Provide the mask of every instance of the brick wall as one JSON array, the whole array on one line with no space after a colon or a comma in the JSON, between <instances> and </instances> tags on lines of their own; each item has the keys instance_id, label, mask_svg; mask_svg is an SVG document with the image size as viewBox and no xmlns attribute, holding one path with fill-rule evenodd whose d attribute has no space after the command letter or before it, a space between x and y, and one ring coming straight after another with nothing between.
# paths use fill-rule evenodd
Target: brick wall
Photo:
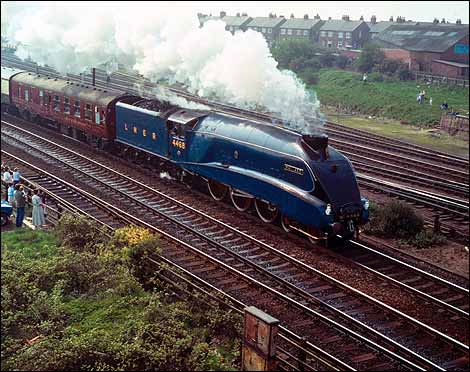
<instances>
[{"instance_id":1,"label":"brick wall","mask_svg":"<svg viewBox=\"0 0 470 372\"><path fill-rule=\"evenodd\" d=\"M398 60L404 63L408 64L409 68L410 66L411 56L409 51L402 49L393 49L385 48L381 50L384 52L385 57L391 59Z\"/></svg>"},{"instance_id":2,"label":"brick wall","mask_svg":"<svg viewBox=\"0 0 470 372\"><path fill-rule=\"evenodd\" d=\"M440 59L462 63L469 64L469 54L455 54L454 51L454 45L445 52L441 54L441 58ZM456 44L457 44L469 45L469 37L467 34L467 36L459 40Z\"/></svg>"},{"instance_id":3,"label":"brick wall","mask_svg":"<svg viewBox=\"0 0 470 372\"><path fill-rule=\"evenodd\" d=\"M443 64L444 63L433 62L432 65L432 73L436 75L447 76L445 77L454 78L459 78L468 79L468 68L466 69L459 67Z\"/></svg>"}]
</instances>

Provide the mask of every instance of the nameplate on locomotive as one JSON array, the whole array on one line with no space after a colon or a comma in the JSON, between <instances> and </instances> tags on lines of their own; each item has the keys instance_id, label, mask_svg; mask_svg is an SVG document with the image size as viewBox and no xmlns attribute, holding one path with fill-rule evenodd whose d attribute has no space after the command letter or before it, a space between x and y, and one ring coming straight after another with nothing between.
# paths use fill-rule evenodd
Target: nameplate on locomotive
<instances>
[{"instance_id":1,"label":"nameplate on locomotive","mask_svg":"<svg viewBox=\"0 0 470 372\"><path fill-rule=\"evenodd\" d=\"M304 173L304 169L293 166L285 163L284 166L284 170L288 172L294 173L299 175L303 175Z\"/></svg>"}]
</instances>

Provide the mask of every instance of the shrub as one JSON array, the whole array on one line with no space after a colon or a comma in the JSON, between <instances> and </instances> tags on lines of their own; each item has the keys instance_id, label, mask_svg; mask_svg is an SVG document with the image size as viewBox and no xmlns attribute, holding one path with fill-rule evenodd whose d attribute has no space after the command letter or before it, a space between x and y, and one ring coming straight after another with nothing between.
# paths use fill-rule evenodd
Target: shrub
<instances>
[{"instance_id":1,"label":"shrub","mask_svg":"<svg viewBox=\"0 0 470 372\"><path fill-rule=\"evenodd\" d=\"M369 231L374 234L390 238L410 239L415 237L418 234L423 231L424 225L423 218L416 213L412 207L401 202L393 201L378 208L377 213L371 213L371 221Z\"/></svg>"},{"instance_id":2,"label":"shrub","mask_svg":"<svg viewBox=\"0 0 470 372\"><path fill-rule=\"evenodd\" d=\"M409 67L403 66L401 66L397 71L397 75L399 79L403 81L412 79L412 74L408 68Z\"/></svg>"},{"instance_id":3,"label":"shrub","mask_svg":"<svg viewBox=\"0 0 470 372\"><path fill-rule=\"evenodd\" d=\"M395 74L400 67L401 65L400 61L395 60L386 58L377 66L379 72L390 76Z\"/></svg>"},{"instance_id":4,"label":"shrub","mask_svg":"<svg viewBox=\"0 0 470 372\"><path fill-rule=\"evenodd\" d=\"M343 69L345 69L350 63L350 59L347 57L343 55L340 55L336 58L335 63L336 67Z\"/></svg>"},{"instance_id":5,"label":"shrub","mask_svg":"<svg viewBox=\"0 0 470 372\"><path fill-rule=\"evenodd\" d=\"M59 221L59 222L55 229L55 233L57 240L60 245L65 246L77 252L86 252L95 253L98 246L108 239L103 228L99 227L84 216L77 216L69 214L65 214Z\"/></svg>"},{"instance_id":6,"label":"shrub","mask_svg":"<svg viewBox=\"0 0 470 372\"><path fill-rule=\"evenodd\" d=\"M318 84L319 80L319 77L317 73L312 69L307 69L302 72L299 75L304 82L309 85L314 85Z\"/></svg>"},{"instance_id":7,"label":"shrub","mask_svg":"<svg viewBox=\"0 0 470 372\"><path fill-rule=\"evenodd\" d=\"M432 246L436 244L441 244L445 242L445 238L443 236L435 234L430 230L425 229L417 234L414 238L409 240L408 243L420 249L427 248Z\"/></svg>"},{"instance_id":8,"label":"shrub","mask_svg":"<svg viewBox=\"0 0 470 372\"><path fill-rule=\"evenodd\" d=\"M384 77L381 73L377 72L373 72L368 75L369 82L370 81L380 82L384 81Z\"/></svg>"}]
</instances>

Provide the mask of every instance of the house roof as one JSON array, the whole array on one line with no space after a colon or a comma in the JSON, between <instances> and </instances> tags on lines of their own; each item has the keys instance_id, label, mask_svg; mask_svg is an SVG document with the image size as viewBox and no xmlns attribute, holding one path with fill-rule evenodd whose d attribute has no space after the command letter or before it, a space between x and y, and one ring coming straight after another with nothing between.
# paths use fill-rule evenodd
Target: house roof
<instances>
[{"instance_id":1,"label":"house roof","mask_svg":"<svg viewBox=\"0 0 470 372\"><path fill-rule=\"evenodd\" d=\"M452 66L462 68L469 68L469 64L466 64L449 61L441 60L433 60L433 62L436 62L449 65Z\"/></svg>"},{"instance_id":2,"label":"house roof","mask_svg":"<svg viewBox=\"0 0 470 372\"><path fill-rule=\"evenodd\" d=\"M383 31L389 27L393 25L397 25L401 23L399 23L390 21L382 21L375 23L376 24L370 22L366 22L370 29L370 33L378 33ZM411 22L406 24L410 25L408 24L416 25L416 22Z\"/></svg>"},{"instance_id":3,"label":"house roof","mask_svg":"<svg viewBox=\"0 0 470 372\"><path fill-rule=\"evenodd\" d=\"M286 22L281 25L281 29L301 29L308 30L320 26L322 21L318 19L313 19L295 18L291 18L286 20Z\"/></svg>"},{"instance_id":4,"label":"house roof","mask_svg":"<svg viewBox=\"0 0 470 372\"><path fill-rule=\"evenodd\" d=\"M266 17L255 17L246 25L249 27L264 27L273 28L282 24L286 21L286 19L281 17L274 18Z\"/></svg>"},{"instance_id":5,"label":"house roof","mask_svg":"<svg viewBox=\"0 0 470 372\"><path fill-rule=\"evenodd\" d=\"M343 31L350 32L354 31L357 27L364 23L365 25L366 23L365 22L360 20L358 21L333 20L332 20L327 20L320 29L320 30L325 31Z\"/></svg>"},{"instance_id":6,"label":"house roof","mask_svg":"<svg viewBox=\"0 0 470 372\"><path fill-rule=\"evenodd\" d=\"M202 24L209 20L220 20L226 23L227 26L232 26L239 27L243 25L247 22L251 20L252 18L248 16L226 16L222 17L216 16L208 16L202 20Z\"/></svg>"},{"instance_id":7,"label":"house roof","mask_svg":"<svg viewBox=\"0 0 470 372\"><path fill-rule=\"evenodd\" d=\"M447 50L464 37L469 34L469 30L468 25L447 25L443 27L438 24L424 24L408 25L401 24L391 26L377 35L374 40L384 45L397 47L403 49L411 51L443 52Z\"/></svg>"}]
</instances>

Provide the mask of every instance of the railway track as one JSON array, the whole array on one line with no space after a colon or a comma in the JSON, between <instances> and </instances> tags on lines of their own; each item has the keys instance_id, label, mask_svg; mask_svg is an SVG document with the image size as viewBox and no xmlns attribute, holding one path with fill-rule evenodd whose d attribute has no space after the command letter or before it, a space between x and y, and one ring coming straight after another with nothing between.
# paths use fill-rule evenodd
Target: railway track
<instances>
[{"instance_id":1,"label":"railway track","mask_svg":"<svg viewBox=\"0 0 470 372\"><path fill-rule=\"evenodd\" d=\"M78 161L71 159L70 150L53 148L44 142L26 150L30 153L42 151L44 156L59 158L68 163L69 170L63 172L74 174L77 179L86 177L89 183L96 182L99 188L106 188L108 197L113 193L119 193L115 200L126 197L138 206L135 215L146 215L146 221L152 221L152 225L162 226L181 239L196 241L202 245L197 248L207 255L204 260L217 258L243 271L245 275L256 278L265 285L284 294L291 300L295 300L315 313L331 320L341 318L351 328L357 327L370 338L388 345L390 349L399 350L403 358L417 359L424 365L431 366L459 364L454 357L458 355L465 359L468 347L404 315L389 309L384 319L384 308L375 301L368 299L369 313L375 314L371 324L362 323L354 317L363 317L365 304L357 299L357 293L344 293L352 289L342 286L338 289L339 283L333 283L324 276L292 258L278 252L276 257L272 257L275 250L267 245L215 221L207 223L211 218L197 213L195 217L190 214L196 212L190 207L175 202L168 204L169 200L157 200L154 190L143 190L142 185L136 190L137 185L125 175L119 175L118 179L112 179L111 174L116 176L116 172L105 168L90 159ZM418 330L427 334L420 339L433 340L434 347L441 343L443 350L451 350L449 345L454 344L452 352L445 357L453 359L444 361L441 355L438 361L433 361L431 356L423 356L410 349L415 348L421 350L422 345L413 345L410 339L415 337ZM174 259L184 258L192 262L194 255L178 251ZM210 262L204 261L195 266L204 272L210 269ZM407 345L404 346L391 337L384 337L383 333L392 334ZM166 212L166 221L161 222L162 211ZM351 313L337 310L346 306ZM2 125L2 138L6 134ZM305 281L305 276L310 277L310 281ZM149 199L141 198L145 193ZM27 136L23 132L22 141ZM179 228L174 230L175 224ZM133 212L131 207L128 212Z\"/></svg>"},{"instance_id":2,"label":"railway track","mask_svg":"<svg viewBox=\"0 0 470 372\"><path fill-rule=\"evenodd\" d=\"M109 235L114 229L138 222L134 217L60 178L14 155L2 150L2 161L14 166L18 166L23 172L22 179L24 186L44 191L55 204L62 207L59 215L65 211L78 215L83 215L95 221L97 225L106 228ZM279 357L280 367L294 367L285 370L299 370L294 365L301 365L305 367L337 371L342 370L355 370L354 368L306 341L301 336L280 326L278 352L282 355ZM171 284L175 284L174 278L179 277L198 290L210 295L214 299L221 303L221 297L228 299L224 304L230 303L229 307L241 314L247 305L231 297L188 271L183 267L165 257L152 255L148 260L160 266L161 261L167 264L162 271L169 272L173 279ZM192 283L182 277L181 272L192 278ZM143 222L143 225L157 232L162 232ZM174 237L164 236L171 241L178 242ZM296 358L295 354L303 354L303 359ZM169 251L174 252L174 247L165 246ZM210 291L216 292L219 297L210 294ZM157 275L161 276L161 272ZM197 282L197 286L193 282Z\"/></svg>"}]
</instances>

